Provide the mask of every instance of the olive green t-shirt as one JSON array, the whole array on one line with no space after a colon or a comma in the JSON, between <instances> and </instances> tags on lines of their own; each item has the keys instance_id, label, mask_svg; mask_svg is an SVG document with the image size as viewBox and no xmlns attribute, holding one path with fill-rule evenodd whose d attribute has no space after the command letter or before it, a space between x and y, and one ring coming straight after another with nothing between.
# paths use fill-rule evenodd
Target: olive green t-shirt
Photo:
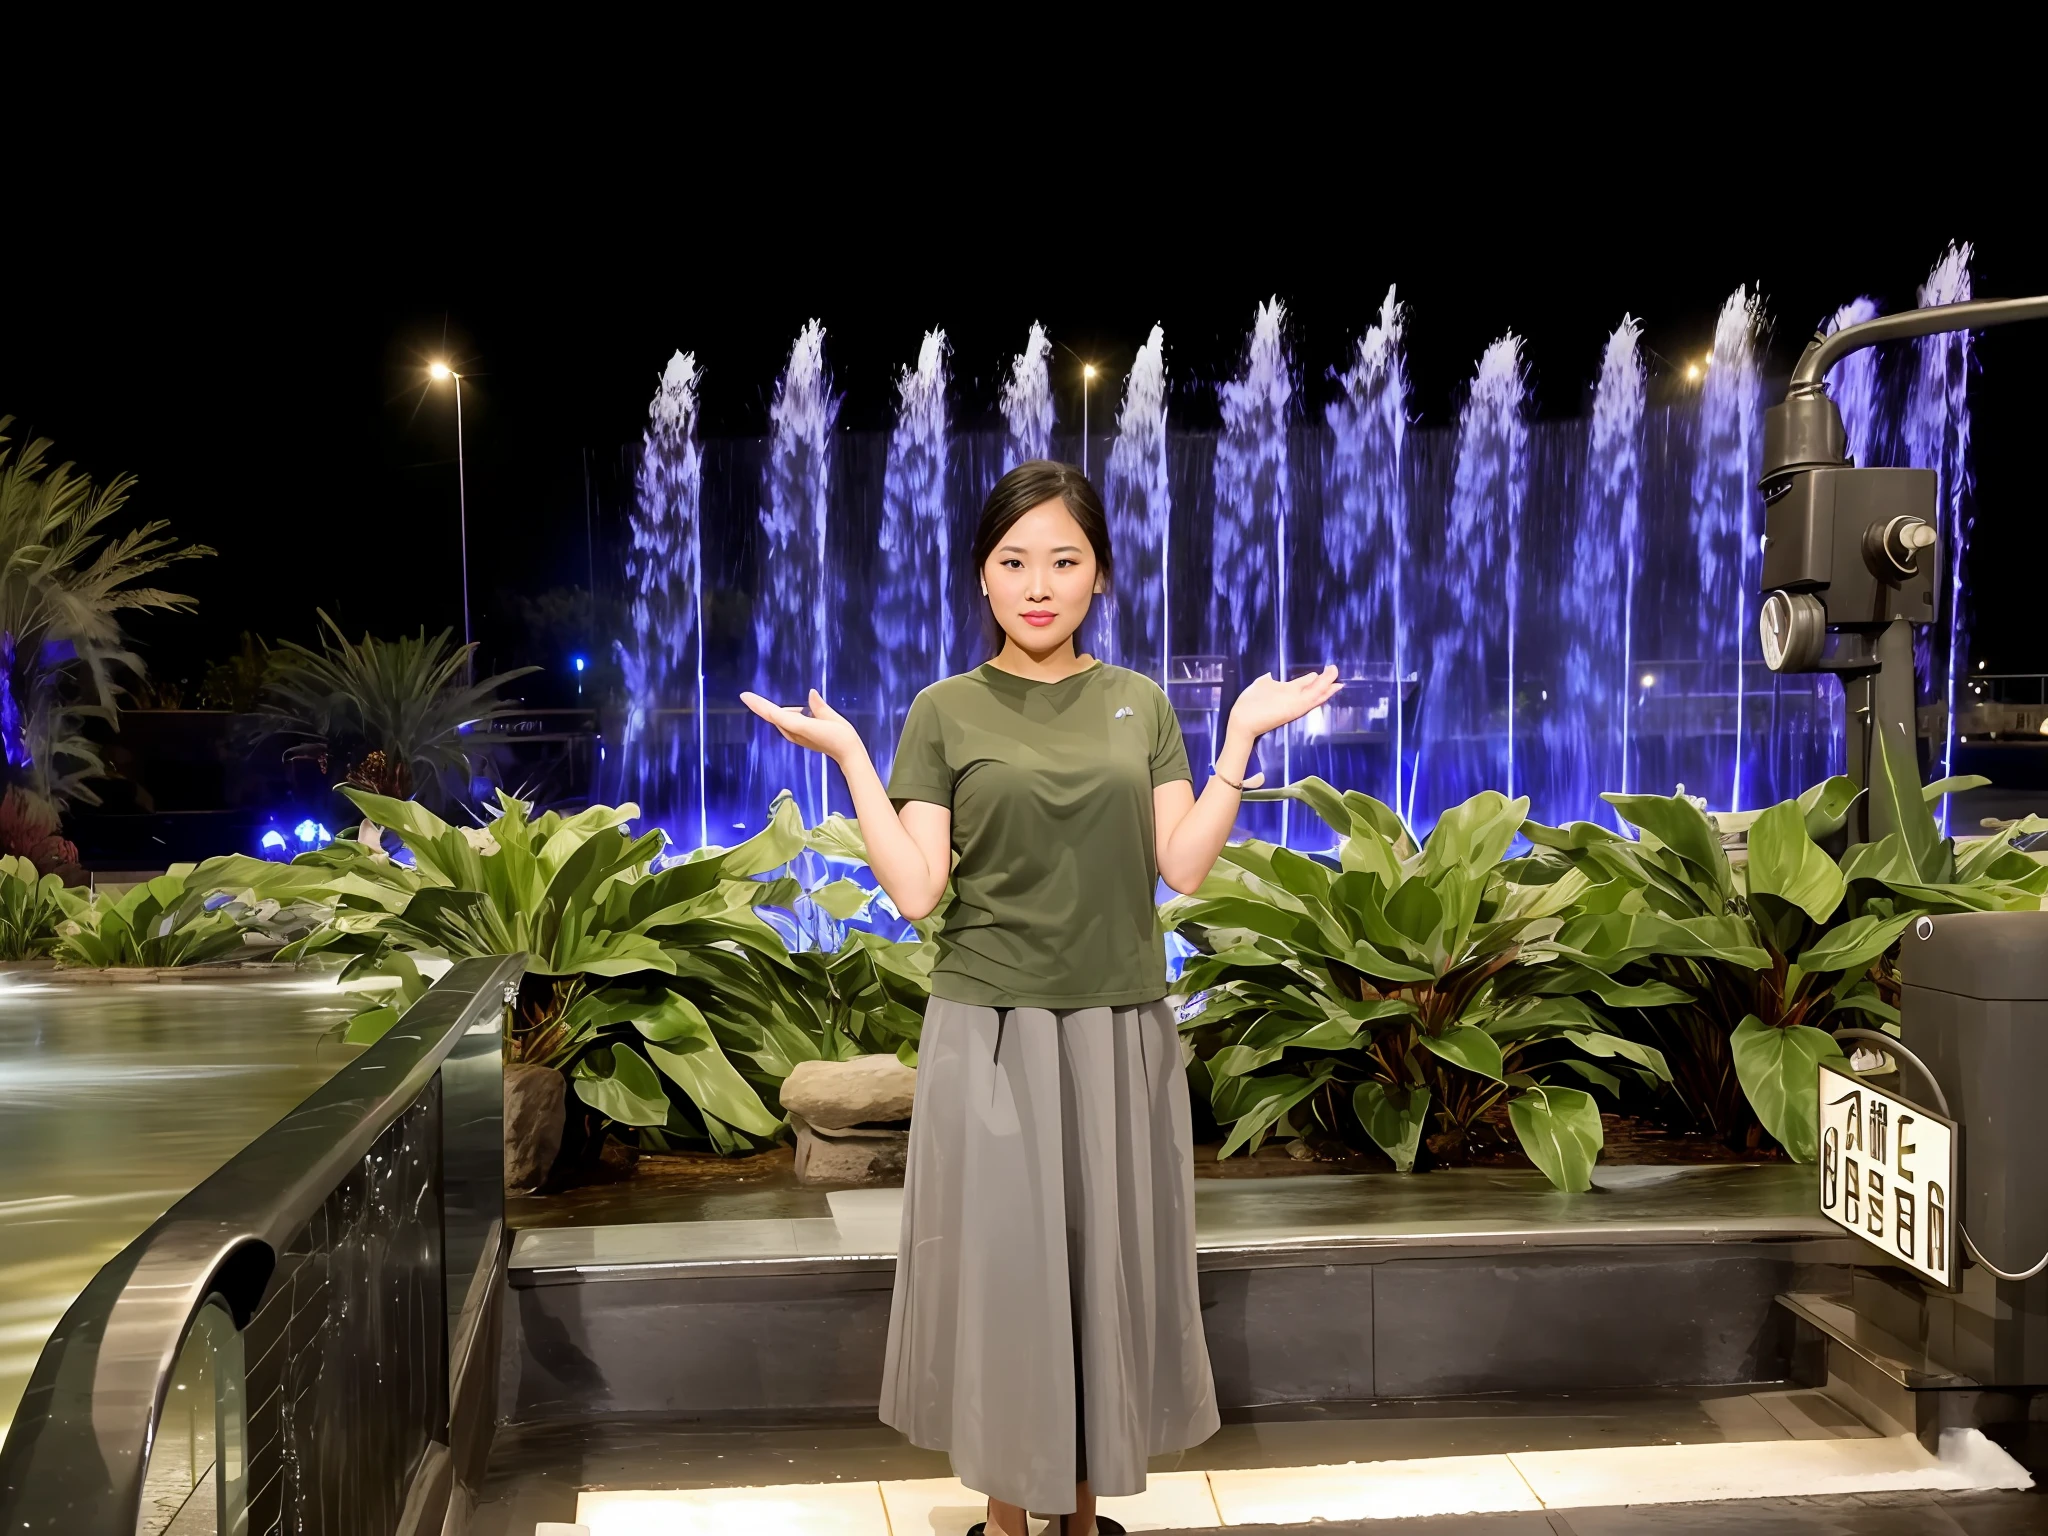
<instances>
[{"instance_id":1,"label":"olive green t-shirt","mask_svg":"<svg viewBox=\"0 0 2048 1536\"><path fill-rule=\"evenodd\" d=\"M1166 995L1164 944L1154 902L1157 877L1152 790L1159 784L1192 777L1178 722L1162 689L1140 673L1100 663L1055 683L1024 679L988 664L927 686L913 701L893 764L887 792L894 801L921 800L951 808L954 903L945 914L931 986L936 997L977 1005L1068 1008L1133 1005Z\"/></svg>"}]
</instances>

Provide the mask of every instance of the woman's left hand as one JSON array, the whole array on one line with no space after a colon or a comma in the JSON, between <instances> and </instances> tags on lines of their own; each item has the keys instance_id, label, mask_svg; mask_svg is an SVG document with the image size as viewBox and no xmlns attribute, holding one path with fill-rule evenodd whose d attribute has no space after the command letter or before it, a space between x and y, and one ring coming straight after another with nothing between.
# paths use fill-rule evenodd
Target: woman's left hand
<instances>
[{"instance_id":1,"label":"woman's left hand","mask_svg":"<svg viewBox=\"0 0 2048 1536\"><path fill-rule=\"evenodd\" d=\"M1249 738L1257 737L1299 719L1327 702L1342 686L1332 663L1319 672L1304 674L1288 682L1277 682L1270 673L1259 676L1238 695L1229 717L1229 733Z\"/></svg>"}]
</instances>

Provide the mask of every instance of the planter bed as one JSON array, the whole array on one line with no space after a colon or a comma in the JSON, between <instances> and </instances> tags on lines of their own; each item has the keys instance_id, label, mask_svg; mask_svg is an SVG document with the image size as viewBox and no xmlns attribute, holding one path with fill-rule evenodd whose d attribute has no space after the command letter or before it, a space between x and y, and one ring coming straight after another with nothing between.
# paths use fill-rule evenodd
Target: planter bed
<instances>
[{"instance_id":1,"label":"planter bed","mask_svg":"<svg viewBox=\"0 0 2048 1536\"><path fill-rule=\"evenodd\" d=\"M300 973L304 966L261 961L207 964L179 967L65 967L51 960L0 963L0 975L19 974L44 982L90 985L210 982L273 979Z\"/></svg>"},{"instance_id":2,"label":"planter bed","mask_svg":"<svg viewBox=\"0 0 2048 1536\"><path fill-rule=\"evenodd\" d=\"M506 1193L507 1221L513 1228L723 1219L748 1213L740 1208L757 1205L761 1216L824 1213L824 1194L796 1182L793 1148L786 1145L741 1158L709 1154L634 1154L613 1143L597 1180L550 1193ZM1217 1161L1218 1142L1196 1145L1196 1178L1203 1180L1283 1179L1303 1176L1388 1174L1392 1165L1376 1151L1360 1151L1327 1139L1314 1144L1269 1142L1256 1153ZM1774 1148L1750 1154L1705 1136L1677 1135L1630 1117L1603 1115L1607 1143L1599 1166L1672 1166L1784 1162ZM1528 1171L1531 1166L1511 1140L1498 1150L1472 1157L1467 1166Z\"/></svg>"}]
</instances>

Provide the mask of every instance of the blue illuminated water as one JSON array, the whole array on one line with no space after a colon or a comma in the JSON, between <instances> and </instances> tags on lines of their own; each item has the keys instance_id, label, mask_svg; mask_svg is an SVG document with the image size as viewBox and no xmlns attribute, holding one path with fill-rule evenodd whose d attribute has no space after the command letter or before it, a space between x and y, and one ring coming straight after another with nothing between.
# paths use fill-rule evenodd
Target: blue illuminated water
<instances>
[{"instance_id":1,"label":"blue illuminated water","mask_svg":"<svg viewBox=\"0 0 2048 1536\"><path fill-rule=\"evenodd\" d=\"M1526 380L1520 340L1512 331L1491 344L1480 358L1459 418L1454 476L1445 519L1443 551L1432 614L1429 672L1418 714L1417 811L1431 813L1487 788L1515 794L1516 653L1520 590L1526 575L1520 564L1520 525L1527 482Z\"/></svg>"},{"instance_id":2,"label":"blue illuminated water","mask_svg":"<svg viewBox=\"0 0 2048 1536\"><path fill-rule=\"evenodd\" d=\"M1921 337L1916 343L1901 423L1902 446L1908 465L1938 471L1942 580L1936 624L1918 640L1916 660L1924 691L1944 704L1945 729L1937 746L1941 777L1952 772L1957 672L1969 670L1969 642L1963 598L1973 520L1970 463L1971 433L1968 393L1973 358L1969 331ZM1973 296L1971 245L1952 245L1935 264L1916 295L1921 308L1969 301ZM1947 829L1949 804L1943 797L1942 824Z\"/></svg>"},{"instance_id":3,"label":"blue illuminated water","mask_svg":"<svg viewBox=\"0 0 2048 1536\"><path fill-rule=\"evenodd\" d=\"M954 562L948 479L949 451L945 332L935 329L924 336L915 366L904 369L897 384L898 408L884 470L875 603L873 610L874 653L878 674L875 695L875 740L869 746L880 761L890 757L911 700L922 687L955 671Z\"/></svg>"},{"instance_id":4,"label":"blue illuminated water","mask_svg":"<svg viewBox=\"0 0 2048 1536\"><path fill-rule=\"evenodd\" d=\"M1739 286L1721 308L1701 392L1697 452L1692 480L1692 528L1699 578L1696 618L1705 677L1731 700L1734 747L1717 762L1703 763L1690 788L1714 809L1743 807L1745 769L1752 749L1747 708L1751 682L1743 662L1756 653L1752 622L1761 598L1752 590L1752 557L1761 531L1761 509L1756 490L1762 402L1755 343L1762 318L1761 301Z\"/></svg>"},{"instance_id":5,"label":"blue illuminated water","mask_svg":"<svg viewBox=\"0 0 2048 1536\"><path fill-rule=\"evenodd\" d=\"M1362 306L1359 340L1329 375L1305 382L1289 349L1285 305L1256 305L1239 369L1210 388L1170 375L1160 326L1128 358L1100 480L1117 556L1117 589L1083 634L1091 650L1167 682L1201 779L1229 682L1337 662L1348 684L1335 704L1261 748L1268 776L1314 774L1389 802L1425 831L1444 808L1485 787L1528 794L1539 818L1613 820L1600 791L1670 792L1681 782L1717 809L1771 804L1842 766L1842 699L1832 678L1776 677L1763 667L1754 638L1766 308L1747 286L1720 305L1711 339L1656 354L1631 318L1577 352L1540 356L1510 331L1480 356L1449 423L1421 425L1410 381L1410 319L1392 288ZM1079 442L1055 415L1053 344L1035 325L982 398L955 399L945 332L932 330L894 381L893 423L886 432L842 431L820 324L812 323L791 348L763 439L696 442L696 360L680 354L664 376L638 456L627 572L631 595L623 797L638 799L688 843L757 827L776 791L790 788L809 821L829 811L830 769L756 728L729 696L745 685L794 703L814 684L852 717L885 772L909 701L928 682L976 663L983 608L962 555L982 501L1000 473L1030 455L1079 460ZM1968 543L1971 357L1966 340L1936 338L1855 355L1830 375L1857 462L1922 464L1942 473L1944 606L1924 663L1923 699L1943 702L1967 644L1961 565ZM1949 303L1971 291L1967 246L1938 261L1919 297ZM1253 806L1239 830L1318 844L1320 823ZM1536 420L1527 380L1540 365L1551 402L1585 388L1584 415ZM1857 298L1826 321L1837 328L1877 311Z\"/></svg>"},{"instance_id":6,"label":"blue illuminated water","mask_svg":"<svg viewBox=\"0 0 2048 1536\"><path fill-rule=\"evenodd\" d=\"M1539 732L1545 755L1533 810L1540 820L1570 819L1603 789L1631 790L1631 739L1637 681L1633 616L1638 572L1646 375L1640 347L1641 323L1626 315L1610 336L1603 353L1590 416L1588 455L1568 578L1559 588L1564 644L1562 663Z\"/></svg>"},{"instance_id":7,"label":"blue illuminated water","mask_svg":"<svg viewBox=\"0 0 2048 1536\"><path fill-rule=\"evenodd\" d=\"M1294 392L1291 363L1284 336L1286 308L1277 297L1257 306L1241 375L1218 386L1218 400L1223 426L1217 442L1213 476L1214 506L1210 575L1213 648L1240 659L1246 683L1262 673L1289 676L1291 658L1288 633L1291 483L1288 436L1290 403ZM1261 745L1262 768L1271 784L1289 781L1291 733L1279 733L1279 740Z\"/></svg>"},{"instance_id":8,"label":"blue illuminated water","mask_svg":"<svg viewBox=\"0 0 2048 1536\"><path fill-rule=\"evenodd\" d=\"M1881 429L1880 355L1876 349L1863 349L1842 359L1827 373L1826 386L1842 417L1847 439L1847 453L1854 464L1867 467L1882 462L1877 455ZM1865 295L1839 307L1821 327L1827 335L1877 317L1880 308L1875 300Z\"/></svg>"},{"instance_id":9,"label":"blue illuminated water","mask_svg":"<svg viewBox=\"0 0 2048 1536\"><path fill-rule=\"evenodd\" d=\"M1107 622L1101 629L1106 659L1145 673L1165 685L1176 638L1170 623L1171 521L1173 506L1167 435L1167 377L1163 328L1155 324L1134 359L1116 417L1117 435L1107 460L1103 487L1118 570Z\"/></svg>"},{"instance_id":10,"label":"blue illuminated water","mask_svg":"<svg viewBox=\"0 0 2048 1536\"><path fill-rule=\"evenodd\" d=\"M1005 471L1027 461L1049 459L1055 413L1049 366L1051 345L1044 326L1034 321L1029 330L1024 350L1014 357L1009 378L1002 385L999 404L1006 424Z\"/></svg>"},{"instance_id":11,"label":"blue illuminated water","mask_svg":"<svg viewBox=\"0 0 2048 1536\"><path fill-rule=\"evenodd\" d=\"M830 537L833 434L839 407L825 359L825 327L814 319L798 333L769 409L771 430L760 504L756 594L752 624L755 647L754 691L780 703L801 706L815 687L829 700L836 699L832 618L836 606ZM762 808L784 787L791 790L810 825L829 813L829 768L823 759L764 731L749 733L750 782Z\"/></svg>"},{"instance_id":12,"label":"blue illuminated water","mask_svg":"<svg viewBox=\"0 0 2048 1536\"><path fill-rule=\"evenodd\" d=\"M1406 588L1411 579L1407 495L1402 456L1408 430L1409 388L1403 344L1406 312L1389 286L1377 320L1358 341L1351 367L1338 377L1343 395L1325 409L1331 436L1330 493L1322 525L1324 653L1339 666L1349 692L1330 713L1331 735L1339 723L1382 734L1385 751L1371 791L1387 804L1407 811L1412 792L1404 694L1414 670ZM1314 740L1322 722L1311 720L1302 734Z\"/></svg>"},{"instance_id":13,"label":"blue illuminated water","mask_svg":"<svg viewBox=\"0 0 2048 1536\"><path fill-rule=\"evenodd\" d=\"M615 643L625 680L626 708L622 744L622 771L628 794L647 810L673 822L687 813L701 844L710 833L703 768L705 762L701 504L703 459L697 433L699 375L694 354L677 352L668 363L650 407L650 422L643 439L625 563L632 637ZM691 709L687 730L672 713L680 705Z\"/></svg>"}]
</instances>

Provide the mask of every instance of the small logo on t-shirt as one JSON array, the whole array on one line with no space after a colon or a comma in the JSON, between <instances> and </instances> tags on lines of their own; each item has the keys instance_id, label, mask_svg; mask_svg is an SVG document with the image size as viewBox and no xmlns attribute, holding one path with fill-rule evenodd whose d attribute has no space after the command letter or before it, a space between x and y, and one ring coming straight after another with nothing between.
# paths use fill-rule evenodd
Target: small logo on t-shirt
<instances>
[{"instance_id":1,"label":"small logo on t-shirt","mask_svg":"<svg viewBox=\"0 0 2048 1536\"><path fill-rule=\"evenodd\" d=\"M1135 711L1131 706L1124 706L1117 710L1113 718L1119 719L1128 716L1134 715Z\"/></svg>"}]
</instances>

